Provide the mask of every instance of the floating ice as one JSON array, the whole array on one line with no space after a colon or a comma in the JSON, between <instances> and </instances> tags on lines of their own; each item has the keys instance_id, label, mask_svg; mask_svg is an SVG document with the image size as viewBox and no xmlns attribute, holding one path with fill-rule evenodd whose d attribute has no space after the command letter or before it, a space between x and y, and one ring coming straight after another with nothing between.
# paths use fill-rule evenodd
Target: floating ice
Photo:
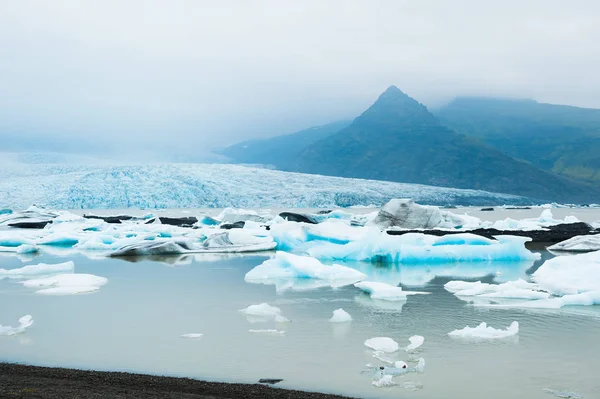
<instances>
[{"instance_id":1,"label":"floating ice","mask_svg":"<svg viewBox=\"0 0 600 399\"><path fill-rule=\"evenodd\" d=\"M572 391L558 390L546 388L542 390L547 393L555 396L555 397L567 399L583 399L583 396L577 393Z\"/></svg>"},{"instance_id":2,"label":"floating ice","mask_svg":"<svg viewBox=\"0 0 600 399\"><path fill-rule=\"evenodd\" d=\"M187 333L180 335L181 338L190 339L197 339L201 337L202 337L203 334L201 333Z\"/></svg>"},{"instance_id":3,"label":"floating ice","mask_svg":"<svg viewBox=\"0 0 600 399\"><path fill-rule=\"evenodd\" d=\"M404 349L408 352L414 351L418 348L423 345L424 341L424 337L418 335L414 335L409 338L410 344Z\"/></svg>"},{"instance_id":4,"label":"floating ice","mask_svg":"<svg viewBox=\"0 0 600 399\"><path fill-rule=\"evenodd\" d=\"M280 314L277 314L274 319L276 323L289 323L290 321L289 319L285 317Z\"/></svg>"},{"instance_id":5,"label":"floating ice","mask_svg":"<svg viewBox=\"0 0 600 399\"><path fill-rule=\"evenodd\" d=\"M38 294L51 295L68 295L95 292L108 282L107 278L89 274L60 274L55 276L43 278L27 280L23 282L24 287L37 288L43 288L35 292Z\"/></svg>"},{"instance_id":6,"label":"floating ice","mask_svg":"<svg viewBox=\"0 0 600 399\"><path fill-rule=\"evenodd\" d=\"M384 232L375 232L371 230L364 238L344 245L329 243L312 247L307 250L308 254L319 259L336 260L349 260L385 263L419 264L424 263L431 264L457 262L472 262L509 261L513 262L518 261L539 259L540 255L531 252L525 248L525 243L532 240L527 237L505 236L497 236L495 241L477 235L466 233L439 237L417 233L409 233L402 235L389 235Z\"/></svg>"},{"instance_id":7,"label":"floating ice","mask_svg":"<svg viewBox=\"0 0 600 399\"><path fill-rule=\"evenodd\" d=\"M419 228L428 229L438 226L442 221L442 216L440 210L436 207L419 205L408 199L392 199L381 208L377 216L372 223L383 229L387 229L391 227L399 227L409 229L415 229Z\"/></svg>"},{"instance_id":8,"label":"floating ice","mask_svg":"<svg viewBox=\"0 0 600 399\"><path fill-rule=\"evenodd\" d=\"M0 325L0 336L4 335L9 336L22 333L34 323L34 321L31 315L25 315L19 319L19 326L15 327L8 326L4 326Z\"/></svg>"},{"instance_id":9,"label":"floating ice","mask_svg":"<svg viewBox=\"0 0 600 399\"><path fill-rule=\"evenodd\" d=\"M544 262L544 264L533 273L532 280L536 282L542 290L549 292L551 294L560 296L584 293L594 291L600 292L600 251L570 256L561 256L553 258Z\"/></svg>"},{"instance_id":10,"label":"floating ice","mask_svg":"<svg viewBox=\"0 0 600 399\"><path fill-rule=\"evenodd\" d=\"M340 308L333 311L333 315L329 320L330 322L339 323L348 322L352 321L352 318L350 314L345 311L341 308Z\"/></svg>"},{"instance_id":11,"label":"floating ice","mask_svg":"<svg viewBox=\"0 0 600 399\"><path fill-rule=\"evenodd\" d=\"M393 375L387 374L381 376L381 378L372 380L372 385L378 388L386 387L390 387L397 386L397 385L398 384L393 381Z\"/></svg>"},{"instance_id":12,"label":"floating ice","mask_svg":"<svg viewBox=\"0 0 600 399\"><path fill-rule=\"evenodd\" d=\"M24 254L35 253L39 251L38 247L34 246L34 245L23 244L15 247L10 247L0 246L0 252L4 252L20 254Z\"/></svg>"},{"instance_id":13,"label":"floating ice","mask_svg":"<svg viewBox=\"0 0 600 399\"><path fill-rule=\"evenodd\" d=\"M222 252L248 252L267 251L275 248L276 244L271 237L257 237L242 229L233 229L224 233L216 234L206 239L202 244L202 246L198 252L213 252L217 253Z\"/></svg>"},{"instance_id":14,"label":"floating ice","mask_svg":"<svg viewBox=\"0 0 600 399\"><path fill-rule=\"evenodd\" d=\"M282 335L286 332L282 330L270 329L249 329L249 332L252 333L272 334L275 335Z\"/></svg>"},{"instance_id":15,"label":"floating ice","mask_svg":"<svg viewBox=\"0 0 600 399\"><path fill-rule=\"evenodd\" d=\"M5 278L17 278L19 279L26 278L33 275L45 275L69 272L73 272L74 268L74 263L70 261L58 264L48 264L42 263L35 265L30 265L14 269L0 269L0 279Z\"/></svg>"},{"instance_id":16,"label":"floating ice","mask_svg":"<svg viewBox=\"0 0 600 399\"><path fill-rule=\"evenodd\" d=\"M444 288L459 297L467 297L474 296L482 298L495 298L518 299L530 299L532 300L549 298L550 294L546 292L541 291L538 284L530 283L518 278L518 280L499 284L492 284L482 283L479 281L475 282L451 281L445 284Z\"/></svg>"},{"instance_id":17,"label":"floating ice","mask_svg":"<svg viewBox=\"0 0 600 399\"><path fill-rule=\"evenodd\" d=\"M368 339L364 342L364 345L376 351L387 353L392 353L398 351L399 347L398 343L392 339L388 337L376 337Z\"/></svg>"},{"instance_id":18,"label":"floating ice","mask_svg":"<svg viewBox=\"0 0 600 399\"><path fill-rule=\"evenodd\" d=\"M576 236L569 239L553 245L547 248L548 250L553 251L581 252L600 251L600 234L592 235Z\"/></svg>"},{"instance_id":19,"label":"floating ice","mask_svg":"<svg viewBox=\"0 0 600 399\"><path fill-rule=\"evenodd\" d=\"M352 284L366 277L363 273L349 267L338 265L325 265L316 259L311 257L296 255L281 251L278 251L275 258L267 260L260 265L249 271L245 276L245 281L250 282L269 284L273 284L281 288L289 286L293 288L295 280L312 279L321 281L315 286L324 286L339 287Z\"/></svg>"},{"instance_id":20,"label":"floating ice","mask_svg":"<svg viewBox=\"0 0 600 399\"><path fill-rule=\"evenodd\" d=\"M429 294L427 292L409 291L405 291L400 287L396 287L385 283L377 282L360 282L353 285L369 294L371 298L389 301L405 301L408 295Z\"/></svg>"},{"instance_id":21,"label":"floating ice","mask_svg":"<svg viewBox=\"0 0 600 399\"><path fill-rule=\"evenodd\" d=\"M281 309L277 307L265 303L255 305L251 305L244 309L242 309L239 311L249 316L261 317L266 318L274 318L281 313Z\"/></svg>"},{"instance_id":22,"label":"floating ice","mask_svg":"<svg viewBox=\"0 0 600 399\"><path fill-rule=\"evenodd\" d=\"M519 331L519 323L514 320L506 330L495 329L489 326L484 322L473 328L468 326L460 330L455 330L447 334L451 337L467 339L500 339L515 336Z\"/></svg>"},{"instance_id":23,"label":"floating ice","mask_svg":"<svg viewBox=\"0 0 600 399\"><path fill-rule=\"evenodd\" d=\"M193 251L193 247L189 241L185 240L156 240L152 241L142 240L136 243L124 246L111 253L110 256L116 257L129 256L167 255L170 254L179 254Z\"/></svg>"}]
</instances>

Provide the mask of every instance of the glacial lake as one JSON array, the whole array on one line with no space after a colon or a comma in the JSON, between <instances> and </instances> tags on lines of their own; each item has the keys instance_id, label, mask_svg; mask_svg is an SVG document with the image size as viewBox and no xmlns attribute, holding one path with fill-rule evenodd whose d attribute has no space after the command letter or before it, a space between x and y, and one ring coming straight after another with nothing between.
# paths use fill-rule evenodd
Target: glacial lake
<instances>
[{"instance_id":1,"label":"glacial lake","mask_svg":"<svg viewBox=\"0 0 600 399\"><path fill-rule=\"evenodd\" d=\"M76 273L89 273L108 278L109 282L96 293L70 296L42 296L10 279L0 280L0 325L15 325L19 317L31 313L36 323L23 334L0 337L0 360L39 365L129 371L231 382L255 382L261 378L283 378L277 387L334 393L369 398L553 398L545 389L576 392L586 398L600 398L596 373L600 368L600 347L597 342L600 325L600 306L565 307L557 310L535 309L494 309L475 307L457 298L442 287L446 282L463 276L488 275L474 280L501 282L527 276L553 255L543 249L533 250L542 253L541 261L493 264L469 263L441 265L380 266L362 263L346 264L364 272L373 280L402 285L407 290L427 291L431 294L409 296L405 303L392 303L373 300L354 287L289 290L277 293L274 286L245 283L244 274L274 254L234 256L202 254L194 256L122 259L90 258L77 253L56 251L29 259L12 255L0 256L0 268L11 269L42 262L55 263L73 260ZM366 339L379 336L391 337L404 347L411 335L422 335L426 340L415 354L407 354L402 349L391 357L414 365L417 357L426 359L425 372L395 377L398 387L378 388L372 386L372 373L365 365L383 365L363 343ZM495 328L505 328L513 321L519 321L519 336L503 340L478 342L451 339L447 332L485 322ZM256 322L238 310L264 302L279 307L291 323ZM552 209L556 218L573 214L586 222L600 219L600 210ZM538 217L542 209L521 211L484 212L477 217ZM333 310L342 308L353 316L353 322L337 324L328 322ZM275 329L285 330L284 334L249 333L249 329ZM200 339L181 339L180 334L203 333Z\"/></svg>"}]
</instances>

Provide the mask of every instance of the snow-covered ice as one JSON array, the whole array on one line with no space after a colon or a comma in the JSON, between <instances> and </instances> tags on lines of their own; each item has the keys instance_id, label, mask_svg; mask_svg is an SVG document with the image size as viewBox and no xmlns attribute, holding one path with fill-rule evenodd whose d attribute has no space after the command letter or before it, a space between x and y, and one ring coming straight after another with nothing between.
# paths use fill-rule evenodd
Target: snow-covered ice
<instances>
[{"instance_id":1,"label":"snow-covered ice","mask_svg":"<svg viewBox=\"0 0 600 399\"><path fill-rule=\"evenodd\" d=\"M352 321L352 318L350 314L343 309L341 308L340 308L333 311L333 314L329 321L335 323L341 323L348 322Z\"/></svg>"},{"instance_id":2,"label":"snow-covered ice","mask_svg":"<svg viewBox=\"0 0 600 399\"><path fill-rule=\"evenodd\" d=\"M398 343L391 338L387 337L376 337L365 340L364 345L376 351L387 353L392 353L398 351L399 347Z\"/></svg>"},{"instance_id":3,"label":"snow-covered ice","mask_svg":"<svg viewBox=\"0 0 600 399\"><path fill-rule=\"evenodd\" d=\"M21 282L25 287L34 288L41 288L35 293L46 295L68 295L95 292L108 282L106 278L90 274L60 274L55 276L28 280Z\"/></svg>"},{"instance_id":4,"label":"snow-covered ice","mask_svg":"<svg viewBox=\"0 0 600 399\"><path fill-rule=\"evenodd\" d=\"M393 286L389 284L378 282L364 281L359 283L354 284L354 286L369 294L372 299L376 299L390 301L405 301L408 295L428 294L427 292L411 291L406 291L399 287Z\"/></svg>"},{"instance_id":5,"label":"snow-covered ice","mask_svg":"<svg viewBox=\"0 0 600 399\"><path fill-rule=\"evenodd\" d=\"M34 323L34 321L31 315L26 315L18 319L19 324L17 327L7 326L0 325L0 336L9 336L22 333Z\"/></svg>"},{"instance_id":6,"label":"snow-covered ice","mask_svg":"<svg viewBox=\"0 0 600 399\"><path fill-rule=\"evenodd\" d=\"M491 284L479 282L451 281L445 284L444 288L458 297L498 298L515 299L528 299L532 300L549 298L550 294L541 290L538 284L527 282L521 279L514 281L510 281L500 284Z\"/></svg>"},{"instance_id":7,"label":"snow-covered ice","mask_svg":"<svg viewBox=\"0 0 600 399\"><path fill-rule=\"evenodd\" d=\"M551 251L581 252L585 252L596 251L600 250L600 234L592 235L576 236L548 247L547 249Z\"/></svg>"},{"instance_id":8,"label":"snow-covered ice","mask_svg":"<svg viewBox=\"0 0 600 399\"><path fill-rule=\"evenodd\" d=\"M350 285L365 278L364 274L354 269L345 266L337 265L325 265L315 258L296 255L282 251L278 251L275 258L267 260L249 271L245 276L245 281L250 282L256 282L266 284L273 284L281 288L294 285L295 280L313 279L321 281L315 286L323 286L340 287L346 285Z\"/></svg>"},{"instance_id":9,"label":"snow-covered ice","mask_svg":"<svg viewBox=\"0 0 600 399\"><path fill-rule=\"evenodd\" d=\"M541 289L551 294L560 296L590 292L595 291L600 292L600 251L581 254L571 256L559 256L545 261L542 266L535 271L532 276L532 280L537 283Z\"/></svg>"},{"instance_id":10,"label":"snow-covered ice","mask_svg":"<svg viewBox=\"0 0 600 399\"><path fill-rule=\"evenodd\" d=\"M71 273L74 269L74 264L72 261L69 261L58 264L48 264L42 263L35 265L24 266L20 268L10 269L0 269L0 279L5 278L13 278L20 279L27 278L33 275L46 275L62 273Z\"/></svg>"},{"instance_id":11,"label":"snow-covered ice","mask_svg":"<svg viewBox=\"0 0 600 399\"><path fill-rule=\"evenodd\" d=\"M146 208L200 208L211 207L222 208L297 207L301 208L330 207L345 207L354 205L382 204L393 198L411 198L418 203L443 205L448 204L478 205L495 204L517 204L530 203L526 198L474 190L466 190L422 185L321 176L287 172L236 165L214 164L109 165L97 165L23 164L13 163L2 165L0 187L0 202L14 208L23 208L33 203L61 209L122 209L131 207ZM40 179L44 181L44 185L39 184Z\"/></svg>"},{"instance_id":12,"label":"snow-covered ice","mask_svg":"<svg viewBox=\"0 0 600 399\"><path fill-rule=\"evenodd\" d=\"M468 326L460 330L455 330L447 334L451 337L467 339L478 339L487 340L500 339L515 336L519 331L519 322L513 321L510 326L503 330L490 327L484 322L483 322L476 327L470 327Z\"/></svg>"},{"instance_id":13,"label":"snow-covered ice","mask_svg":"<svg viewBox=\"0 0 600 399\"><path fill-rule=\"evenodd\" d=\"M181 334L180 337L186 339L197 339L201 337L202 337L203 334L201 333L184 333L186 334Z\"/></svg>"}]
</instances>

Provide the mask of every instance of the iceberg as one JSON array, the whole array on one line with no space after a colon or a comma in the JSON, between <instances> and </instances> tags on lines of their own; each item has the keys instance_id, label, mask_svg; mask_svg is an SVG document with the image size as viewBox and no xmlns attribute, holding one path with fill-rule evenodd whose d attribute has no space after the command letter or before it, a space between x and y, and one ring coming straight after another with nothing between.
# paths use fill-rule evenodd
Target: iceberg
<instances>
[{"instance_id":1,"label":"iceberg","mask_svg":"<svg viewBox=\"0 0 600 399\"><path fill-rule=\"evenodd\" d=\"M33 325L34 321L31 315L25 315L19 319L19 325L16 327L6 326L0 325L0 336L9 336L19 334L25 332L25 330Z\"/></svg>"},{"instance_id":2,"label":"iceberg","mask_svg":"<svg viewBox=\"0 0 600 399\"><path fill-rule=\"evenodd\" d=\"M239 311L249 316L264 318L271 318L275 319L276 316L281 314L281 309L277 307L265 303L255 305L251 305L244 309L242 309Z\"/></svg>"},{"instance_id":3,"label":"iceberg","mask_svg":"<svg viewBox=\"0 0 600 399\"><path fill-rule=\"evenodd\" d=\"M181 334L180 337L186 339L197 339L201 337L202 337L203 334L201 333L184 333L186 334Z\"/></svg>"},{"instance_id":4,"label":"iceberg","mask_svg":"<svg viewBox=\"0 0 600 399\"><path fill-rule=\"evenodd\" d=\"M405 291L400 287L396 287L385 283L375 282L368 282L363 282L357 283L353 285L369 294L372 299L376 299L390 301L405 301L408 295L428 294L427 292L409 291Z\"/></svg>"},{"instance_id":5,"label":"iceberg","mask_svg":"<svg viewBox=\"0 0 600 399\"><path fill-rule=\"evenodd\" d=\"M371 349L375 351L387 353L392 353L398 351L399 347L398 343L392 339L388 337L376 337L368 339L364 342L364 345Z\"/></svg>"},{"instance_id":6,"label":"iceberg","mask_svg":"<svg viewBox=\"0 0 600 399\"><path fill-rule=\"evenodd\" d=\"M414 335L409 338L410 343L405 349L405 351L410 352L414 351L423 345L424 341L424 337L418 335Z\"/></svg>"},{"instance_id":7,"label":"iceberg","mask_svg":"<svg viewBox=\"0 0 600 399\"><path fill-rule=\"evenodd\" d=\"M539 259L540 255L531 252L525 248L525 243L532 240L530 238L513 236L496 236L494 240L467 233L448 235L439 237L417 233L408 233L400 236L370 231L363 240L354 241L344 245L329 243L309 248L307 254L322 260L351 260L381 263L426 264L461 262L512 262Z\"/></svg>"},{"instance_id":8,"label":"iceberg","mask_svg":"<svg viewBox=\"0 0 600 399\"><path fill-rule=\"evenodd\" d=\"M415 203L410 199L392 199L381 208L377 216L372 223L383 230L393 227L398 227L408 229L429 229L437 227L442 221L442 215L438 207L424 206Z\"/></svg>"},{"instance_id":9,"label":"iceberg","mask_svg":"<svg viewBox=\"0 0 600 399\"><path fill-rule=\"evenodd\" d=\"M23 279L33 275L46 275L64 273L72 273L74 270L74 265L73 260L58 264L48 264L42 263L35 265L24 266L24 267L13 269L0 269L0 279L5 278Z\"/></svg>"},{"instance_id":10,"label":"iceberg","mask_svg":"<svg viewBox=\"0 0 600 399\"><path fill-rule=\"evenodd\" d=\"M600 250L600 233L595 235L576 236L567 240L558 243L548 247L547 249L551 251L579 252L587 252L596 251Z\"/></svg>"},{"instance_id":11,"label":"iceberg","mask_svg":"<svg viewBox=\"0 0 600 399\"><path fill-rule=\"evenodd\" d=\"M339 287L352 284L365 278L364 274L354 269L345 266L337 265L325 265L316 259L311 257L296 255L281 251L278 251L274 259L270 259L257 266L248 272L245 276L245 282L268 284L276 285L279 290L286 288L292 288L296 285L300 288L308 286L308 288L329 286L332 287ZM308 285L301 283L306 279L312 279L317 280L316 284L309 283Z\"/></svg>"},{"instance_id":12,"label":"iceberg","mask_svg":"<svg viewBox=\"0 0 600 399\"><path fill-rule=\"evenodd\" d=\"M451 337L456 338L482 340L487 340L500 339L515 336L519 331L519 326L518 322L514 321L505 330L495 329L490 327L484 322L473 328L468 326L460 330L455 330L447 334Z\"/></svg>"},{"instance_id":13,"label":"iceberg","mask_svg":"<svg viewBox=\"0 0 600 399\"><path fill-rule=\"evenodd\" d=\"M89 274L60 274L55 276L43 278L27 280L21 283L26 287L33 288L43 288L36 291L36 294L51 295L70 295L95 292L108 282L107 278Z\"/></svg>"},{"instance_id":14,"label":"iceberg","mask_svg":"<svg viewBox=\"0 0 600 399\"><path fill-rule=\"evenodd\" d=\"M595 291L600 292L600 251L581 254L571 256L559 256L546 261L532 275L532 280L537 283L540 289L554 295L561 296L591 292Z\"/></svg>"},{"instance_id":15,"label":"iceberg","mask_svg":"<svg viewBox=\"0 0 600 399\"><path fill-rule=\"evenodd\" d=\"M341 308L340 308L333 311L333 315L329 320L330 322L337 323L343 323L352 321L352 318L350 314L345 311Z\"/></svg>"},{"instance_id":16,"label":"iceberg","mask_svg":"<svg viewBox=\"0 0 600 399\"><path fill-rule=\"evenodd\" d=\"M499 284L492 284L482 283L479 281L475 282L451 281L445 284L444 288L458 297L470 297L472 296L482 298L528 299L532 300L541 299L546 299L550 297L549 293L541 291L538 284L530 283L518 278L518 280Z\"/></svg>"}]
</instances>

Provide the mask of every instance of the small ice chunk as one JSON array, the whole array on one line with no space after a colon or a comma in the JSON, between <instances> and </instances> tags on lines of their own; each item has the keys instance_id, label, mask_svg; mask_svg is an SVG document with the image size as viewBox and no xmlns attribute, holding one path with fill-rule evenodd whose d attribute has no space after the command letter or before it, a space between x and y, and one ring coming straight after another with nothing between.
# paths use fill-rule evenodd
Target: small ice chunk
<instances>
[{"instance_id":1,"label":"small ice chunk","mask_svg":"<svg viewBox=\"0 0 600 399\"><path fill-rule=\"evenodd\" d=\"M268 334L278 335L282 335L286 332L282 330L270 329L249 329L250 334L251 333Z\"/></svg>"},{"instance_id":2,"label":"small ice chunk","mask_svg":"<svg viewBox=\"0 0 600 399\"><path fill-rule=\"evenodd\" d=\"M395 386L397 385L393 380L393 376L388 374L385 374L380 377L382 378L372 381L372 385L378 388Z\"/></svg>"},{"instance_id":3,"label":"small ice chunk","mask_svg":"<svg viewBox=\"0 0 600 399\"><path fill-rule=\"evenodd\" d=\"M364 345L376 351L388 353L392 353L398 351L399 347L398 343L392 339L388 337L376 337L368 339L364 342Z\"/></svg>"},{"instance_id":4,"label":"small ice chunk","mask_svg":"<svg viewBox=\"0 0 600 399\"><path fill-rule=\"evenodd\" d=\"M33 319L31 315L25 315L19 319L19 325L16 327L8 326L4 326L0 325L0 336L4 335L9 336L22 333L34 323Z\"/></svg>"},{"instance_id":5,"label":"small ice chunk","mask_svg":"<svg viewBox=\"0 0 600 399\"><path fill-rule=\"evenodd\" d=\"M366 292L374 299L378 299L390 301L402 301L406 300L407 295L429 294L425 292L411 291L405 291L400 287L393 286L389 284L378 282L361 282L354 284L354 286Z\"/></svg>"},{"instance_id":6,"label":"small ice chunk","mask_svg":"<svg viewBox=\"0 0 600 399\"><path fill-rule=\"evenodd\" d=\"M475 339L500 339L510 337L519 333L519 325L517 321L513 321L509 327L505 330L495 329L489 326L484 322L473 328L468 326L460 330L455 330L447 334L450 336L458 338Z\"/></svg>"},{"instance_id":7,"label":"small ice chunk","mask_svg":"<svg viewBox=\"0 0 600 399\"><path fill-rule=\"evenodd\" d=\"M180 335L181 338L190 339L197 339L201 337L202 337L203 334L201 333L187 333Z\"/></svg>"},{"instance_id":8,"label":"small ice chunk","mask_svg":"<svg viewBox=\"0 0 600 399\"><path fill-rule=\"evenodd\" d=\"M106 278L89 274L60 274L55 276L43 278L27 280L22 283L26 287L43 289L36 291L36 294L53 295L69 295L93 292L99 290L101 286L105 285L109 281Z\"/></svg>"},{"instance_id":9,"label":"small ice chunk","mask_svg":"<svg viewBox=\"0 0 600 399\"><path fill-rule=\"evenodd\" d=\"M26 278L27 276L38 275L43 275L61 273L72 272L74 269L74 262L72 261L56 264L50 264L40 263L36 265L30 265L14 269L0 269L0 279L5 278Z\"/></svg>"},{"instance_id":10,"label":"small ice chunk","mask_svg":"<svg viewBox=\"0 0 600 399\"><path fill-rule=\"evenodd\" d=\"M600 250L600 235L596 234L597 235L592 235L576 236L564 241L560 242L549 247L547 249L551 251L583 252L587 252Z\"/></svg>"},{"instance_id":11,"label":"small ice chunk","mask_svg":"<svg viewBox=\"0 0 600 399\"><path fill-rule=\"evenodd\" d=\"M542 390L547 393L556 396L554 397L569 399L581 399L584 397L583 396L575 392L569 391L562 391L553 389L545 388Z\"/></svg>"},{"instance_id":12,"label":"small ice chunk","mask_svg":"<svg viewBox=\"0 0 600 399\"><path fill-rule=\"evenodd\" d=\"M282 314L277 314L275 317L275 322L278 323L287 323L292 322L289 319L284 316L280 315Z\"/></svg>"},{"instance_id":13,"label":"small ice chunk","mask_svg":"<svg viewBox=\"0 0 600 399\"><path fill-rule=\"evenodd\" d=\"M330 322L339 323L344 322L348 322L352 321L352 318L350 314L345 311L341 308L340 308L333 311L333 315L329 320Z\"/></svg>"},{"instance_id":14,"label":"small ice chunk","mask_svg":"<svg viewBox=\"0 0 600 399\"><path fill-rule=\"evenodd\" d=\"M276 316L281 314L281 309L277 307L265 303L255 305L251 305L244 309L242 309L239 311L249 316L261 317L268 318L275 318Z\"/></svg>"},{"instance_id":15,"label":"small ice chunk","mask_svg":"<svg viewBox=\"0 0 600 399\"><path fill-rule=\"evenodd\" d=\"M424 336L414 335L409 338L410 344L404 349L408 352L414 351L415 350L421 346L424 342Z\"/></svg>"}]
</instances>

